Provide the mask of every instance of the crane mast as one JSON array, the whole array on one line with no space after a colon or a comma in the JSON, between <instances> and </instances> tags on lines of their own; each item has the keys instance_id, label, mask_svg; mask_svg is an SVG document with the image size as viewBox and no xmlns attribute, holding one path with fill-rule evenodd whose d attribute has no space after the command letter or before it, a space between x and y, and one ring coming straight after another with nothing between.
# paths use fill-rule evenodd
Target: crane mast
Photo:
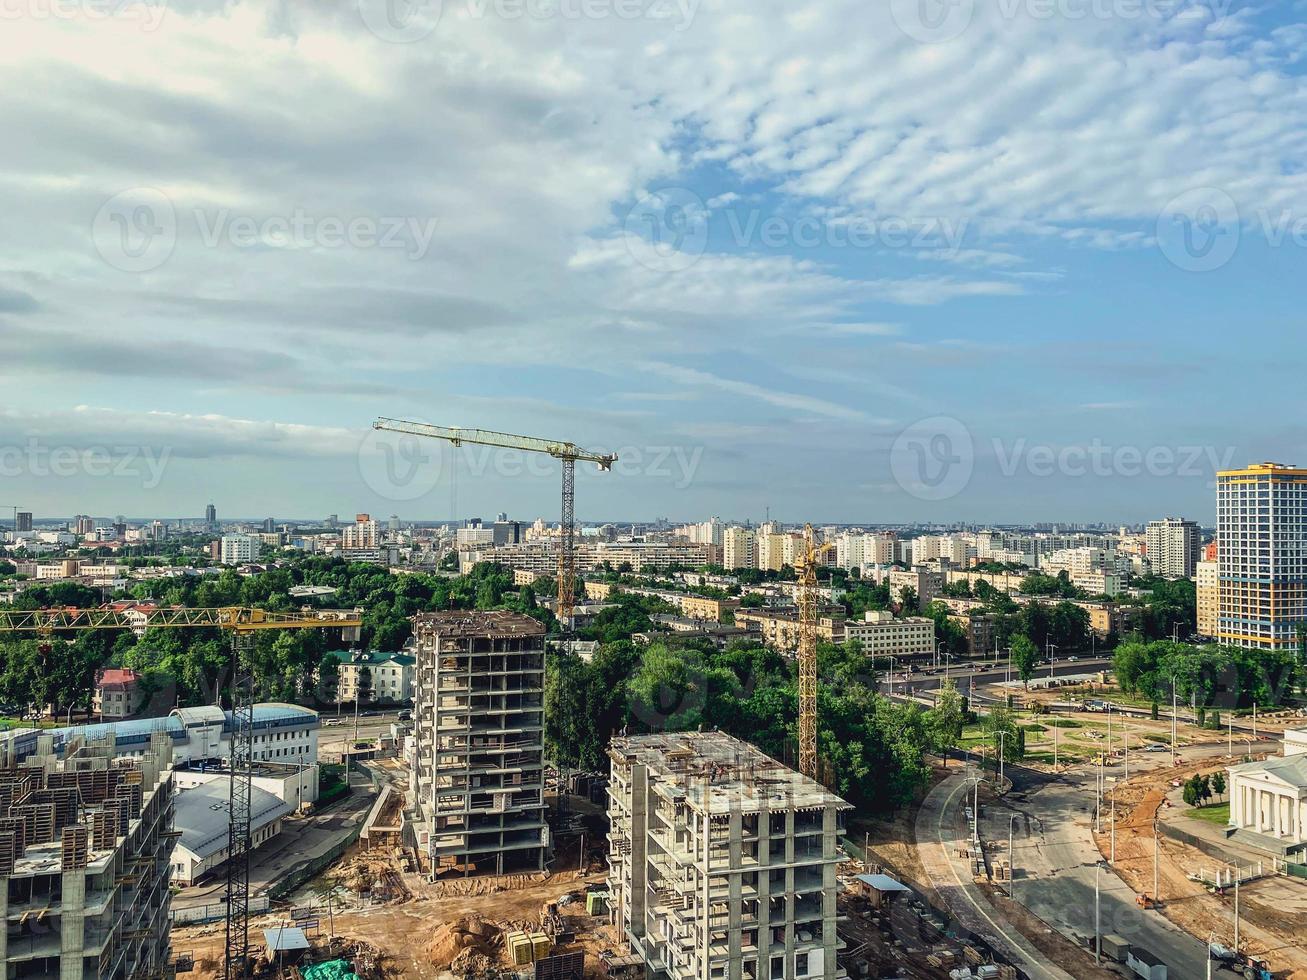
<instances>
[{"instance_id":1,"label":"crane mast","mask_svg":"<svg viewBox=\"0 0 1307 980\"><path fill-rule=\"evenodd\" d=\"M797 594L799 625L798 671L799 675L799 770L804 775L816 780L818 772L817 736L816 732L818 679L817 674L817 612L818 606L816 568L821 555L832 548L831 544L816 546L813 527L807 523L804 530L803 551L799 559Z\"/></svg>"},{"instance_id":2,"label":"crane mast","mask_svg":"<svg viewBox=\"0 0 1307 980\"><path fill-rule=\"evenodd\" d=\"M575 464L578 460L596 463L601 471L608 471L617 460L617 455L588 451L568 441L543 439L487 430L440 426L385 418L374 421L374 429L444 440L457 447L465 443L544 454L559 459L562 465L562 493L557 572L557 617L570 627L575 603Z\"/></svg>"}]
</instances>

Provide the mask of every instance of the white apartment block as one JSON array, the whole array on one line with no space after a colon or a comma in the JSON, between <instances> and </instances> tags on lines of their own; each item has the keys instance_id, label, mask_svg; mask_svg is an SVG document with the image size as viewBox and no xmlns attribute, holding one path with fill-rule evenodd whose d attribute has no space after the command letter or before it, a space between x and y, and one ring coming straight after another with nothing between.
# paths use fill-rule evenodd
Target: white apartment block
<instances>
[{"instance_id":1,"label":"white apartment block","mask_svg":"<svg viewBox=\"0 0 1307 980\"><path fill-rule=\"evenodd\" d=\"M918 569L906 570L893 568L887 575L892 598L896 603L901 600L902 592L905 587L910 587L916 592L918 599L918 608L923 609L942 593L945 580L945 572Z\"/></svg>"},{"instance_id":2,"label":"white apartment block","mask_svg":"<svg viewBox=\"0 0 1307 980\"><path fill-rule=\"evenodd\" d=\"M1195 567L1200 557L1201 539L1201 530L1194 521L1178 518L1167 518L1150 522L1146 529L1146 555L1152 567L1154 574L1169 578L1194 578Z\"/></svg>"},{"instance_id":3,"label":"white apartment block","mask_svg":"<svg viewBox=\"0 0 1307 980\"><path fill-rule=\"evenodd\" d=\"M378 548L380 539L378 523L367 514L358 514L354 524L343 527L341 535L341 548L349 550L365 550Z\"/></svg>"},{"instance_id":4,"label":"white apartment block","mask_svg":"<svg viewBox=\"0 0 1307 980\"><path fill-rule=\"evenodd\" d=\"M777 763L752 746L721 732L620 736L611 742L609 907L612 921L646 964L648 976L682 980L840 980L846 975L837 962L837 866L844 857L838 845L848 804L813 781Z\"/></svg>"},{"instance_id":5,"label":"white apartment block","mask_svg":"<svg viewBox=\"0 0 1307 980\"><path fill-rule=\"evenodd\" d=\"M852 620L845 622L845 640L857 640L862 646L863 653L870 657L901 656L932 652L936 649L935 625L933 620L923 617L912 617L896 620L891 613L880 611L867 611L862 621Z\"/></svg>"},{"instance_id":6,"label":"white apartment block","mask_svg":"<svg viewBox=\"0 0 1307 980\"><path fill-rule=\"evenodd\" d=\"M232 565L256 562L260 554L261 542L257 536L241 534L225 535L221 538L220 551L220 563L227 565Z\"/></svg>"}]
</instances>

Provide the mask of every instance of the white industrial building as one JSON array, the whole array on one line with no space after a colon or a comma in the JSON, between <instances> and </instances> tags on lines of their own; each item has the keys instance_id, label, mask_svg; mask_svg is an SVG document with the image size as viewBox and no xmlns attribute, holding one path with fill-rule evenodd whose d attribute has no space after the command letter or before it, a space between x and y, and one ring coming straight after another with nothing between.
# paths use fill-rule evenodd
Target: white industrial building
<instances>
[{"instance_id":1,"label":"white industrial building","mask_svg":"<svg viewBox=\"0 0 1307 980\"><path fill-rule=\"evenodd\" d=\"M35 753L39 734L48 734L54 739L54 752L60 755L71 738L80 738L83 742L102 740L112 735L117 757L139 757L149 749L151 736L156 732L166 733L172 739L174 765L229 759L233 724L231 713L211 705L176 709L167 716L44 730L16 729L0 733L0 744L18 762ZM317 760L319 720L318 712L302 706L284 703L261 703L254 706L252 754L255 761L306 764Z\"/></svg>"},{"instance_id":2,"label":"white industrial building","mask_svg":"<svg viewBox=\"0 0 1307 980\"><path fill-rule=\"evenodd\" d=\"M175 885L190 886L227 860L229 851L230 797L229 777L224 777L185 789L180 789L173 801L174 829L180 834L171 861L171 880ZM281 833L283 819L294 811L292 806L256 785L251 788L250 809L252 850Z\"/></svg>"}]
</instances>

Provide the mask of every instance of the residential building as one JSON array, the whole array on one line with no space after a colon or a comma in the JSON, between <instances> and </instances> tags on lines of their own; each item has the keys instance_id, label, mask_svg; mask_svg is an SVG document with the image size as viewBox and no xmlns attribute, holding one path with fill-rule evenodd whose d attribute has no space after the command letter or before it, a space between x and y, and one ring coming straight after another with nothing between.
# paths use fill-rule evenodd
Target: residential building
<instances>
[{"instance_id":1,"label":"residential building","mask_svg":"<svg viewBox=\"0 0 1307 980\"><path fill-rule=\"evenodd\" d=\"M1090 630L1100 639L1106 639L1113 635L1119 638L1136 629L1140 607L1108 602L1075 601L1074 604L1088 612Z\"/></svg>"},{"instance_id":2,"label":"residential building","mask_svg":"<svg viewBox=\"0 0 1307 980\"><path fill-rule=\"evenodd\" d=\"M87 515L78 515L75 519L75 532L79 537L92 534L94 533L95 527L93 518Z\"/></svg>"},{"instance_id":3,"label":"residential building","mask_svg":"<svg viewBox=\"0 0 1307 980\"><path fill-rule=\"evenodd\" d=\"M213 526L217 524L216 508L214 504L211 503L206 506L204 520L206 525Z\"/></svg>"},{"instance_id":4,"label":"residential building","mask_svg":"<svg viewBox=\"0 0 1307 980\"><path fill-rule=\"evenodd\" d=\"M734 612L735 626L760 632L763 644L781 652L796 652L799 645L799 617L796 609L749 609L741 607ZM827 642L840 643L845 639L845 614L841 607L837 610L826 610L819 615L816 626L818 638Z\"/></svg>"},{"instance_id":5,"label":"residential building","mask_svg":"<svg viewBox=\"0 0 1307 980\"><path fill-rule=\"evenodd\" d=\"M896 603L900 601L904 588L912 588L918 597L917 609L924 609L942 593L947 572L921 569L904 570L900 569L892 569L887 576L892 597Z\"/></svg>"},{"instance_id":6,"label":"residential building","mask_svg":"<svg viewBox=\"0 0 1307 980\"><path fill-rule=\"evenodd\" d=\"M617 736L610 745L609 819L609 907L611 920L646 966L647 975L672 980L836 980L846 975L837 962L837 865L846 858L838 846L848 804L814 781L776 762L751 745L720 732Z\"/></svg>"},{"instance_id":7,"label":"residential building","mask_svg":"<svg viewBox=\"0 0 1307 980\"><path fill-rule=\"evenodd\" d=\"M1218 561L1204 560L1198 562L1195 567L1196 600L1197 608L1197 632L1200 636L1215 637L1219 630L1220 594L1220 567Z\"/></svg>"},{"instance_id":8,"label":"residential building","mask_svg":"<svg viewBox=\"0 0 1307 980\"><path fill-rule=\"evenodd\" d=\"M165 733L152 734L141 757L126 763L116 758L113 744L80 738L67 745L63 759L56 756L53 735L38 735L30 758L19 765L11 754L0 776L0 815L6 829L0 832L0 910L8 924L0 933L0 970L9 978L118 978L171 976L169 867L174 846L172 744Z\"/></svg>"},{"instance_id":9,"label":"residential building","mask_svg":"<svg viewBox=\"0 0 1307 980\"><path fill-rule=\"evenodd\" d=\"M892 613L881 611L867 611L862 621L854 620L845 623L845 640L858 640L862 647L863 653L870 657L893 656L905 656L913 654L929 654L935 650L935 625L933 620L923 617L895 618Z\"/></svg>"},{"instance_id":10,"label":"residential building","mask_svg":"<svg viewBox=\"0 0 1307 980\"><path fill-rule=\"evenodd\" d=\"M1170 517L1150 522L1146 529L1146 555L1152 567L1154 574L1168 578L1193 578L1200 555L1202 532L1195 522L1185 519Z\"/></svg>"},{"instance_id":11,"label":"residential building","mask_svg":"<svg viewBox=\"0 0 1307 980\"><path fill-rule=\"evenodd\" d=\"M221 537L220 554L220 563L227 565L249 564L258 560L260 554L261 542L257 536L244 534L234 534Z\"/></svg>"},{"instance_id":12,"label":"residential building","mask_svg":"<svg viewBox=\"0 0 1307 980\"><path fill-rule=\"evenodd\" d=\"M20 533L25 532L31 532L33 529L33 514L30 512L17 511L15 517L15 531Z\"/></svg>"},{"instance_id":13,"label":"residential building","mask_svg":"<svg viewBox=\"0 0 1307 980\"><path fill-rule=\"evenodd\" d=\"M410 791L423 820L416 829L419 848L434 875L447 870L469 874L543 869L549 843L543 795L543 725L544 627L536 620L518 613L446 611L415 616L416 662L414 689L414 729L410 752Z\"/></svg>"},{"instance_id":14,"label":"residential building","mask_svg":"<svg viewBox=\"0 0 1307 980\"><path fill-rule=\"evenodd\" d=\"M106 721L118 720L130 717L140 710L145 699L141 675L134 670L113 668L100 670L93 695L92 711Z\"/></svg>"},{"instance_id":15,"label":"residential building","mask_svg":"<svg viewBox=\"0 0 1307 980\"><path fill-rule=\"evenodd\" d=\"M997 617L991 614L976 612L951 615L950 619L962 628L967 639L968 651L973 657L995 652L999 633Z\"/></svg>"},{"instance_id":16,"label":"residential building","mask_svg":"<svg viewBox=\"0 0 1307 980\"><path fill-rule=\"evenodd\" d=\"M1297 853L1300 861L1307 853L1307 729L1286 731L1281 756L1228 767L1227 783L1230 802L1229 828L1234 841L1273 853L1278 857Z\"/></svg>"},{"instance_id":17,"label":"residential building","mask_svg":"<svg viewBox=\"0 0 1307 980\"><path fill-rule=\"evenodd\" d=\"M345 550L364 550L377 549L379 545L379 534L378 523L368 514L362 513L356 515L355 523L342 529L341 538L341 547Z\"/></svg>"},{"instance_id":18,"label":"residential building","mask_svg":"<svg viewBox=\"0 0 1307 980\"><path fill-rule=\"evenodd\" d=\"M1307 470L1269 462L1217 474L1217 532L1219 543L1219 603L1217 639L1228 644L1257 649L1291 649L1296 645L1298 629L1307 621Z\"/></svg>"},{"instance_id":19,"label":"residential building","mask_svg":"<svg viewBox=\"0 0 1307 980\"><path fill-rule=\"evenodd\" d=\"M352 652L339 651L332 654L339 660L336 700L343 703L353 703L357 697L362 704L376 703L393 704L411 701L413 694L413 684L416 660L413 656L402 653L386 653L375 651ZM366 676L366 683L359 683Z\"/></svg>"},{"instance_id":20,"label":"residential building","mask_svg":"<svg viewBox=\"0 0 1307 980\"><path fill-rule=\"evenodd\" d=\"M739 527L731 527L723 531L723 567L729 570L757 567L755 552L755 533L751 530Z\"/></svg>"}]
</instances>

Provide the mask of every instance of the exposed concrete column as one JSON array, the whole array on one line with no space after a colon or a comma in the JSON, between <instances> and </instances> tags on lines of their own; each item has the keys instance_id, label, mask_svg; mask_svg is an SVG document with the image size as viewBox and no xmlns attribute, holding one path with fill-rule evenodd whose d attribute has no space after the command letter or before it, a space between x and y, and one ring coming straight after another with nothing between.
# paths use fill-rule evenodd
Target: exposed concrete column
<instances>
[{"instance_id":1,"label":"exposed concrete column","mask_svg":"<svg viewBox=\"0 0 1307 980\"><path fill-rule=\"evenodd\" d=\"M728 884L728 913L727 940L730 956L727 975L730 980L741 980L742 920L743 916L742 897L743 874L729 875ZM730 867L739 868L744 860L743 825L742 814L737 804L733 800L728 822ZM760 864L762 855L758 854L756 864Z\"/></svg>"},{"instance_id":2,"label":"exposed concrete column","mask_svg":"<svg viewBox=\"0 0 1307 980\"><path fill-rule=\"evenodd\" d=\"M85 943L84 909L85 905L85 869L78 869L62 873L61 931L60 980L83 980L83 954Z\"/></svg>"},{"instance_id":3,"label":"exposed concrete column","mask_svg":"<svg viewBox=\"0 0 1307 980\"><path fill-rule=\"evenodd\" d=\"M0 923L7 922L8 904L8 879L0 879ZM0 929L0 963L7 963L7 940L8 928Z\"/></svg>"}]
</instances>

